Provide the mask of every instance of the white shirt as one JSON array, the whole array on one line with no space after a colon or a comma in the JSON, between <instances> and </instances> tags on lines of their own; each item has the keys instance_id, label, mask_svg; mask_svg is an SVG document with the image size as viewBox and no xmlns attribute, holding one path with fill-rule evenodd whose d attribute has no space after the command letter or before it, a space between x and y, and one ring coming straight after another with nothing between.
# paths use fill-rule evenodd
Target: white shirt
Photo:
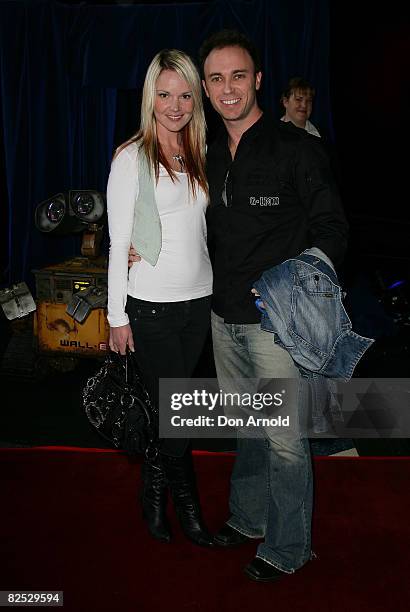
<instances>
[{"instance_id":1,"label":"white shirt","mask_svg":"<svg viewBox=\"0 0 410 612\"><path fill-rule=\"evenodd\" d=\"M305 128L304 129L309 133L315 136L320 138L321 136L319 132L313 123L308 120L306 120ZM284 115L280 120L286 122L290 121L289 119L285 119Z\"/></svg>"},{"instance_id":2,"label":"white shirt","mask_svg":"<svg viewBox=\"0 0 410 612\"><path fill-rule=\"evenodd\" d=\"M206 243L206 225L205 216L207 201L205 193L199 188L194 199L189 187L188 176L184 173L176 173L177 179L173 182L164 168L160 165L159 180L155 187L155 195L162 227L162 247L156 266L151 266L147 261L134 262L128 274L128 251L130 246L135 204L139 189L138 181L137 146L134 142L122 150L112 163L107 189L107 205L110 239L110 251L108 275L108 321L112 327L124 325L129 322L125 309L127 294L140 299L156 302L176 302L204 297L212 293L212 270Z\"/></svg>"}]
</instances>

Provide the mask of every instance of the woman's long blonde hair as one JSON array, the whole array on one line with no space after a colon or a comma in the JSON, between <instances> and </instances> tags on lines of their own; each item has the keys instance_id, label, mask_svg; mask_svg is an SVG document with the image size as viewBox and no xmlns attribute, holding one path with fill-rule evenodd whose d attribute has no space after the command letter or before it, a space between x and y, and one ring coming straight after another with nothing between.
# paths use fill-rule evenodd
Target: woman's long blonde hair
<instances>
[{"instance_id":1,"label":"woman's long blonde hair","mask_svg":"<svg viewBox=\"0 0 410 612\"><path fill-rule=\"evenodd\" d=\"M208 195L208 188L205 172L206 126L202 100L201 81L197 70L190 57L182 51L173 49L164 49L155 56L148 67L144 83L142 98L140 128L137 133L119 147L116 151L115 155L132 142L140 143L144 150L150 165L154 170L157 182L159 175L159 163L163 165L174 182L176 175L163 152L157 137L156 122L154 114L154 107L156 92L156 81L163 70L174 70L180 77L186 81L191 89L193 98L193 113L191 119L182 131L182 141L184 153L185 167L191 190L195 197L198 184Z\"/></svg>"}]
</instances>

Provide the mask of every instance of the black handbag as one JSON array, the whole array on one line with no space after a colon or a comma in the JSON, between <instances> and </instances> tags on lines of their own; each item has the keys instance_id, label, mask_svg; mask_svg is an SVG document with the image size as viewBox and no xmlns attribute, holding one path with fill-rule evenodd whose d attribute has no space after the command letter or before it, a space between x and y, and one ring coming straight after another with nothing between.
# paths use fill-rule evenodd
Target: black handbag
<instances>
[{"instance_id":1,"label":"black handbag","mask_svg":"<svg viewBox=\"0 0 410 612\"><path fill-rule=\"evenodd\" d=\"M143 383L135 357L132 352L128 351L125 356L112 352L107 356L103 365L96 374L89 378L83 390L83 405L88 418L91 423L102 436L116 447L124 450L130 454L144 453L146 457L153 458L158 454L158 411L151 400Z\"/></svg>"}]
</instances>

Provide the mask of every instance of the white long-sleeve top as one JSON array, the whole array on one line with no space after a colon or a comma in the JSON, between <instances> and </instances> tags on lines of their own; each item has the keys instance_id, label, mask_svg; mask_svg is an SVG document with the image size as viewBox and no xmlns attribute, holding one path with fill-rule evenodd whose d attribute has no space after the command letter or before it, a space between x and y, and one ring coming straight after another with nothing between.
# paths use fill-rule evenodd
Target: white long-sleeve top
<instances>
[{"instance_id":1,"label":"white long-sleeve top","mask_svg":"<svg viewBox=\"0 0 410 612\"><path fill-rule=\"evenodd\" d=\"M112 162L107 189L107 205L110 242L108 277L108 319L110 326L116 327L128 324L129 320L125 310L127 295L152 302L172 302L189 300L207 296L212 293L212 270L206 243L206 227L205 214L207 202L205 193L199 188L194 199L189 188L188 179L186 173L176 173L178 179L173 182L164 168L160 165L159 180L155 187L155 195L162 227L162 248L156 265L152 266L144 260L134 263L128 272L128 251L130 246L135 204L139 189L138 178L137 145L133 143L123 149Z\"/></svg>"}]
</instances>

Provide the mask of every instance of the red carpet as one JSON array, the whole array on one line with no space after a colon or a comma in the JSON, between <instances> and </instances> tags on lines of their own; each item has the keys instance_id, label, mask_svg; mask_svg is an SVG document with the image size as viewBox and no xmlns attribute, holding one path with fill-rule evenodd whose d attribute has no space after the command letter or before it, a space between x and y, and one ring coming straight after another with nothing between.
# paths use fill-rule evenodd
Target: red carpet
<instances>
[{"instance_id":1,"label":"red carpet","mask_svg":"<svg viewBox=\"0 0 410 612\"><path fill-rule=\"evenodd\" d=\"M64 590L64 611L77 612L157 612L265 610L295 612L366 612L397 612L409 609L410 525L410 458L315 458L316 496L313 547L318 557L295 574L276 584L255 584L246 578L240 569L253 557L255 547L252 543L238 550L209 550L196 547L183 538L171 513L174 535L172 544L155 543L146 533L136 498L139 470L138 463L131 464L124 455L114 452L74 449L1 449L0 454L0 477L2 497L0 515L1 565L0 590ZM195 457L206 519L211 529L216 529L226 517L229 477L233 456L203 454Z\"/></svg>"}]
</instances>

